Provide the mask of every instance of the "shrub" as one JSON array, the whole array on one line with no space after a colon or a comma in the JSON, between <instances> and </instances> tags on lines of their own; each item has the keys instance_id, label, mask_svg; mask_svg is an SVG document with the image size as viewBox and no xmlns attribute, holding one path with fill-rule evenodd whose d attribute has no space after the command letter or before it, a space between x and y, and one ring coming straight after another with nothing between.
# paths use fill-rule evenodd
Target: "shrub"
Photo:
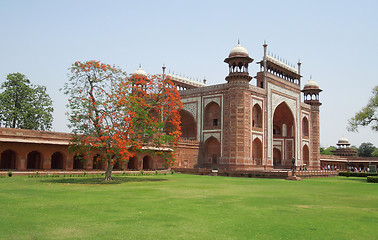
<instances>
[{"instance_id":1,"label":"shrub","mask_svg":"<svg viewBox=\"0 0 378 240\"><path fill-rule=\"evenodd\" d=\"M368 176L367 178L367 182L374 183L378 183L378 176Z\"/></svg>"},{"instance_id":2,"label":"shrub","mask_svg":"<svg viewBox=\"0 0 378 240\"><path fill-rule=\"evenodd\" d=\"M8 171L8 177L12 177L13 174L12 171Z\"/></svg>"},{"instance_id":3,"label":"shrub","mask_svg":"<svg viewBox=\"0 0 378 240\"><path fill-rule=\"evenodd\" d=\"M378 176L378 173L367 172L363 173L365 172L339 172L339 176L348 176L349 173L349 176L354 177L361 177L374 176Z\"/></svg>"},{"instance_id":4,"label":"shrub","mask_svg":"<svg viewBox=\"0 0 378 240\"><path fill-rule=\"evenodd\" d=\"M158 170L155 170L155 175L158 175L159 174Z\"/></svg>"},{"instance_id":5,"label":"shrub","mask_svg":"<svg viewBox=\"0 0 378 240\"><path fill-rule=\"evenodd\" d=\"M140 172L141 175L144 175L144 171L142 169Z\"/></svg>"},{"instance_id":6,"label":"shrub","mask_svg":"<svg viewBox=\"0 0 378 240\"><path fill-rule=\"evenodd\" d=\"M172 168L171 173L172 174L176 173L175 172Z\"/></svg>"}]
</instances>

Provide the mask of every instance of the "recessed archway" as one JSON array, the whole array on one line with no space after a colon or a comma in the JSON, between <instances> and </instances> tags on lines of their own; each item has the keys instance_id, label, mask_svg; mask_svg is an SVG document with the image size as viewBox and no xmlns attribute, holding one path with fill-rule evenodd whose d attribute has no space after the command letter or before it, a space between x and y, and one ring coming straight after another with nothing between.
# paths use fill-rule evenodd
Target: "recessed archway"
<instances>
[{"instance_id":1,"label":"recessed archway","mask_svg":"<svg viewBox=\"0 0 378 240\"><path fill-rule=\"evenodd\" d=\"M102 160L100 154L95 154L97 155L93 156L93 169L98 170L104 169L103 168Z\"/></svg>"},{"instance_id":2,"label":"recessed archway","mask_svg":"<svg viewBox=\"0 0 378 240\"><path fill-rule=\"evenodd\" d=\"M205 107L204 116L204 128L207 129L219 129L221 125L221 110L219 105L215 102L211 102Z\"/></svg>"},{"instance_id":3,"label":"recessed archway","mask_svg":"<svg viewBox=\"0 0 378 240\"><path fill-rule=\"evenodd\" d=\"M276 168L282 168L282 160L281 151L279 149L275 148L273 148L273 167Z\"/></svg>"},{"instance_id":4,"label":"recessed archway","mask_svg":"<svg viewBox=\"0 0 378 240\"><path fill-rule=\"evenodd\" d=\"M52 154L51 161L51 169L64 169L64 155L60 152L56 152Z\"/></svg>"},{"instance_id":5,"label":"recessed archway","mask_svg":"<svg viewBox=\"0 0 378 240\"><path fill-rule=\"evenodd\" d=\"M295 123L294 116L292 112L286 102L281 102L276 108L274 112L273 119L273 141L280 143L279 148L280 146L280 163L278 163L278 156L276 156L276 164L272 164L277 168L290 168L291 164L291 160L295 155Z\"/></svg>"},{"instance_id":6,"label":"recessed archway","mask_svg":"<svg viewBox=\"0 0 378 240\"><path fill-rule=\"evenodd\" d=\"M130 156L128 163L128 169L133 170L138 170L138 158L135 156L131 157Z\"/></svg>"},{"instance_id":7,"label":"recessed archway","mask_svg":"<svg viewBox=\"0 0 378 240\"><path fill-rule=\"evenodd\" d=\"M79 154L77 155L75 155L73 161L73 169L84 169L84 159L83 155Z\"/></svg>"},{"instance_id":8,"label":"recessed archway","mask_svg":"<svg viewBox=\"0 0 378 240\"><path fill-rule=\"evenodd\" d=\"M181 131L182 133L181 138L186 139L190 139L195 140L197 137L197 127L196 122L192 114L185 110L181 110L180 112L181 120Z\"/></svg>"},{"instance_id":9,"label":"recessed archway","mask_svg":"<svg viewBox=\"0 0 378 240\"><path fill-rule=\"evenodd\" d=\"M252 127L257 128L262 128L262 111L260 106L258 105L260 104L255 104L252 110Z\"/></svg>"},{"instance_id":10,"label":"recessed archway","mask_svg":"<svg viewBox=\"0 0 378 240\"><path fill-rule=\"evenodd\" d=\"M211 137L206 140L204 145L205 153L205 163L216 164L218 164L221 151L220 150L220 143L215 137Z\"/></svg>"},{"instance_id":11,"label":"recessed archway","mask_svg":"<svg viewBox=\"0 0 378 240\"><path fill-rule=\"evenodd\" d=\"M303 148L302 152L303 160L303 164L307 166L308 168L309 164L309 149L307 145L304 145Z\"/></svg>"},{"instance_id":12,"label":"recessed archway","mask_svg":"<svg viewBox=\"0 0 378 240\"><path fill-rule=\"evenodd\" d=\"M41 154L37 151L31 151L27 156L27 169L42 169L42 161Z\"/></svg>"},{"instance_id":13,"label":"recessed archway","mask_svg":"<svg viewBox=\"0 0 378 240\"><path fill-rule=\"evenodd\" d=\"M115 160L115 163L113 160L114 165L113 166L113 170L122 170L122 165L120 161L119 160Z\"/></svg>"},{"instance_id":14,"label":"recessed archway","mask_svg":"<svg viewBox=\"0 0 378 240\"><path fill-rule=\"evenodd\" d=\"M302 134L305 138L309 136L309 123L307 117L304 117L302 121Z\"/></svg>"},{"instance_id":15,"label":"recessed archway","mask_svg":"<svg viewBox=\"0 0 378 240\"><path fill-rule=\"evenodd\" d=\"M143 169L146 170L153 170L153 161L151 156L146 155L146 156L143 157Z\"/></svg>"},{"instance_id":16,"label":"recessed archway","mask_svg":"<svg viewBox=\"0 0 378 240\"><path fill-rule=\"evenodd\" d=\"M1 158L0 169L16 169L16 153L13 151L8 149L8 150L3 151L1 154Z\"/></svg>"},{"instance_id":17,"label":"recessed archway","mask_svg":"<svg viewBox=\"0 0 378 240\"><path fill-rule=\"evenodd\" d=\"M255 163L255 165L262 165L262 155L263 157L262 148L262 144L259 138L255 138L253 142L252 143L252 157Z\"/></svg>"}]
</instances>

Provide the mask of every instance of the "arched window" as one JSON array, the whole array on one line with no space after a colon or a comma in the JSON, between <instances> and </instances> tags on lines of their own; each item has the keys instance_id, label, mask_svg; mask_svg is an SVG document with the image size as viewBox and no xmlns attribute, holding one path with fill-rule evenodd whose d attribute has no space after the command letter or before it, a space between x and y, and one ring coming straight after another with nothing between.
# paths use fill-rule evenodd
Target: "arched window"
<instances>
[{"instance_id":1,"label":"arched window","mask_svg":"<svg viewBox=\"0 0 378 240\"><path fill-rule=\"evenodd\" d=\"M287 137L288 133L287 135L287 126L284 122L284 124L282 124L282 135L283 137Z\"/></svg>"},{"instance_id":2,"label":"arched window","mask_svg":"<svg viewBox=\"0 0 378 240\"><path fill-rule=\"evenodd\" d=\"M308 137L309 135L309 123L307 117L304 117L302 121L302 133L304 137Z\"/></svg>"},{"instance_id":3,"label":"arched window","mask_svg":"<svg viewBox=\"0 0 378 240\"><path fill-rule=\"evenodd\" d=\"M255 104L252 110L252 127L258 128L262 128L262 112L261 107L257 104Z\"/></svg>"},{"instance_id":4,"label":"arched window","mask_svg":"<svg viewBox=\"0 0 378 240\"><path fill-rule=\"evenodd\" d=\"M274 125L273 128L273 135L280 136L281 134L281 130L279 126L278 125Z\"/></svg>"},{"instance_id":5,"label":"arched window","mask_svg":"<svg viewBox=\"0 0 378 240\"><path fill-rule=\"evenodd\" d=\"M208 104L205 109L204 128L207 129L219 129L221 125L221 114L220 107L217 103L213 102L212 102Z\"/></svg>"}]
</instances>

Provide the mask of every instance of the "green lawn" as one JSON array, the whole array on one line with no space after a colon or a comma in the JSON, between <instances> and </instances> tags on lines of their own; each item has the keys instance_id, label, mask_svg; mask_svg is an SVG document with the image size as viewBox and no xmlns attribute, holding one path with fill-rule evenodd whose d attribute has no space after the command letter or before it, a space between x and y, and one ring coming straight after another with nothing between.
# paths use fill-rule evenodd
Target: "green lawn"
<instances>
[{"instance_id":1,"label":"green lawn","mask_svg":"<svg viewBox=\"0 0 378 240\"><path fill-rule=\"evenodd\" d=\"M0 239L318 239L377 239L378 209L378 184L366 183L366 178L348 178L344 177L308 179L297 182L278 179L263 179L197 176L178 174L171 175L118 177L114 184L104 184L100 179L84 178L31 178L24 176L16 176L9 178L0 178Z\"/></svg>"}]
</instances>

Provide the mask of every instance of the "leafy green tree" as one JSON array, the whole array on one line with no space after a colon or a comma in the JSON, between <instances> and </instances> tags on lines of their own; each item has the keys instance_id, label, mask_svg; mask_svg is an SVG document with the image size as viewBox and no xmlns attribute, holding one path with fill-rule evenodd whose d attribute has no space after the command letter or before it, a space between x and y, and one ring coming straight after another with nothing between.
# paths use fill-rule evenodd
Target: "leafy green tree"
<instances>
[{"instance_id":1,"label":"leafy green tree","mask_svg":"<svg viewBox=\"0 0 378 240\"><path fill-rule=\"evenodd\" d=\"M356 113L354 117L349 120L348 131L357 131L358 133L358 127L361 126L366 126L371 125L371 127L374 131L378 131L378 86L375 86L373 90L373 95L370 99L367 105L360 111Z\"/></svg>"},{"instance_id":2,"label":"leafy green tree","mask_svg":"<svg viewBox=\"0 0 378 240\"><path fill-rule=\"evenodd\" d=\"M333 155L332 151L335 150L336 150L336 148L332 146L331 146L327 148L325 148L321 147L320 150L320 154L325 155Z\"/></svg>"},{"instance_id":3,"label":"leafy green tree","mask_svg":"<svg viewBox=\"0 0 378 240\"><path fill-rule=\"evenodd\" d=\"M372 157L378 157L378 148L377 148L372 152L371 156L372 154Z\"/></svg>"},{"instance_id":4,"label":"leafy green tree","mask_svg":"<svg viewBox=\"0 0 378 240\"><path fill-rule=\"evenodd\" d=\"M52 101L50 97L46 92L46 87L36 85L32 85L26 76L20 73L11 73L13 74L8 74L7 79L3 84L2 82L0 89L4 90L0 94L0 126L16 128L39 130L49 130L51 129L53 117L52 116L53 109L52 105Z\"/></svg>"},{"instance_id":5,"label":"leafy green tree","mask_svg":"<svg viewBox=\"0 0 378 240\"><path fill-rule=\"evenodd\" d=\"M362 143L358 149L358 153L360 157L371 157L372 155L372 154L376 148L372 143L368 142L366 143Z\"/></svg>"}]
</instances>

